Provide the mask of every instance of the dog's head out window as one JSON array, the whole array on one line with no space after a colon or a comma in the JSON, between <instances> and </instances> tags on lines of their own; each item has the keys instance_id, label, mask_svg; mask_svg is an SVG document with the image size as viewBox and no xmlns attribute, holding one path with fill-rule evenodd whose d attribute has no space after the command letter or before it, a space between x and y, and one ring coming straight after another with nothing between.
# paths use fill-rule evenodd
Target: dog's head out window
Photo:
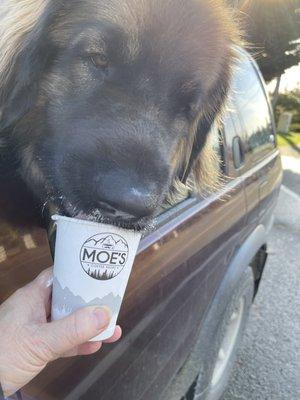
<instances>
[{"instance_id":1,"label":"dog's head out window","mask_svg":"<svg viewBox=\"0 0 300 400\"><path fill-rule=\"evenodd\" d=\"M0 49L6 57L0 62L1 88L2 131L9 132L9 143L17 149L17 156L23 178L44 203L51 202L63 213L73 216L84 214L93 215L95 219L107 221L113 220L129 226L142 225L160 209L178 182L185 186L192 172L199 188L213 186L218 178L218 168L215 163L215 151L208 136L212 125L219 117L226 99L234 56L232 45L238 37L229 12L220 2L209 0L202 1L110 0L105 2L85 1L66 1L56 2L40 0L11 8L3 18L0 30ZM21 26L16 22L23 17Z\"/></svg>"}]
</instances>

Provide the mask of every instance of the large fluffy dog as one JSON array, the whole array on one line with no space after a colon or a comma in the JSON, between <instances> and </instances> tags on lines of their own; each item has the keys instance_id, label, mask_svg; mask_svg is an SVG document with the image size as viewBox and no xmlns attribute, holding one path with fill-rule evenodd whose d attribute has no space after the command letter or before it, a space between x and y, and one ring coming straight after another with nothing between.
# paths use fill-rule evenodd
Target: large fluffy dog
<instances>
[{"instance_id":1,"label":"large fluffy dog","mask_svg":"<svg viewBox=\"0 0 300 400\"><path fill-rule=\"evenodd\" d=\"M2 158L4 150L14 157L23 179L44 203L51 200L63 212L73 216L81 213L124 225L135 226L154 215L174 190L187 181L187 176L193 176L199 188L207 188L214 184L218 174L213 150L207 137L212 125L221 113L229 87L234 54L232 46L237 41L237 33L228 10L221 1L214 0L2 0L0 12L0 97Z\"/></svg>"}]
</instances>

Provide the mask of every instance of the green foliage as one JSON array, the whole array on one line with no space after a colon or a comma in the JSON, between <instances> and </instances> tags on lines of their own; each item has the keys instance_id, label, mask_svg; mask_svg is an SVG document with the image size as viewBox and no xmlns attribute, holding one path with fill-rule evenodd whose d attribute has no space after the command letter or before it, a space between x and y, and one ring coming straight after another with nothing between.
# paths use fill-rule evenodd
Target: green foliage
<instances>
[{"instance_id":1,"label":"green foliage","mask_svg":"<svg viewBox=\"0 0 300 400\"><path fill-rule=\"evenodd\" d=\"M293 116L293 123L298 124L300 123L300 113L296 114Z\"/></svg>"},{"instance_id":2,"label":"green foliage","mask_svg":"<svg viewBox=\"0 0 300 400\"><path fill-rule=\"evenodd\" d=\"M278 121L280 113L285 112L285 111L292 112L293 116L291 130L295 132L299 132L300 120L300 89L296 89L296 90L290 92L279 94L277 104L276 102L275 116L275 120Z\"/></svg>"},{"instance_id":3,"label":"green foliage","mask_svg":"<svg viewBox=\"0 0 300 400\"><path fill-rule=\"evenodd\" d=\"M279 94L279 95L277 103L277 107L281 107L284 111L290 111L299 112L300 108L300 96L298 97L294 92L290 92L288 93Z\"/></svg>"},{"instance_id":4,"label":"green foliage","mask_svg":"<svg viewBox=\"0 0 300 400\"><path fill-rule=\"evenodd\" d=\"M300 123L292 123L290 129L292 131L298 133L300 133Z\"/></svg>"},{"instance_id":5,"label":"green foliage","mask_svg":"<svg viewBox=\"0 0 300 400\"><path fill-rule=\"evenodd\" d=\"M285 70L300 63L300 11L299 0L244 0L240 8L244 16L243 20L246 31L246 38L258 56L256 58L265 80L269 81L283 74Z\"/></svg>"},{"instance_id":6,"label":"green foliage","mask_svg":"<svg viewBox=\"0 0 300 400\"><path fill-rule=\"evenodd\" d=\"M278 133L277 138L277 143L279 147L290 146L288 145L293 146L300 147L300 133L298 133L290 131L290 133L288 134L284 134Z\"/></svg>"}]
</instances>

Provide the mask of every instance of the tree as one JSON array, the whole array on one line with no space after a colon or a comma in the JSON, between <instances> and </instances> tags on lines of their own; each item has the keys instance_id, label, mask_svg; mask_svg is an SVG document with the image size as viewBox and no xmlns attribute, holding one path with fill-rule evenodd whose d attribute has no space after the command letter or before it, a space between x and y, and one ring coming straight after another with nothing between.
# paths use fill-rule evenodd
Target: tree
<instances>
[{"instance_id":1,"label":"tree","mask_svg":"<svg viewBox=\"0 0 300 400\"><path fill-rule=\"evenodd\" d=\"M243 17L246 34L246 40L250 43L256 54L256 58L266 82L276 78L277 82L274 99L276 103L279 90L281 76L285 70L300 63L300 11L299 0L244 0L240 6Z\"/></svg>"},{"instance_id":2,"label":"tree","mask_svg":"<svg viewBox=\"0 0 300 400\"><path fill-rule=\"evenodd\" d=\"M275 110L275 117L277 121L279 117L282 112L287 111L292 112L293 116L293 125L294 123L293 130L296 132L300 132L300 88L298 88L294 90L289 92L279 94Z\"/></svg>"},{"instance_id":3,"label":"tree","mask_svg":"<svg viewBox=\"0 0 300 400\"><path fill-rule=\"evenodd\" d=\"M299 90L295 90L287 93L283 93L279 95L278 101L277 105L282 107L285 111L293 111L296 113L300 113L300 95Z\"/></svg>"}]
</instances>

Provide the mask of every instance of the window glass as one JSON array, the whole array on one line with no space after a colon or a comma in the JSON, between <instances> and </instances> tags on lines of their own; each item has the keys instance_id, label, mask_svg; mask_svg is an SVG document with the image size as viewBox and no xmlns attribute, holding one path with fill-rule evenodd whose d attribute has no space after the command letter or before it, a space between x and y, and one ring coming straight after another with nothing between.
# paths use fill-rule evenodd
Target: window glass
<instances>
[{"instance_id":1,"label":"window glass","mask_svg":"<svg viewBox=\"0 0 300 400\"><path fill-rule=\"evenodd\" d=\"M274 135L271 117L268 104L267 99L259 78L252 64L248 59L244 58L237 69L234 82L234 95L238 110L246 137L247 150L253 153L263 153L267 150L274 147Z\"/></svg>"},{"instance_id":2,"label":"window glass","mask_svg":"<svg viewBox=\"0 0 300 400\"><path fill-rule=\"evenodd\" d=\"M171 194L168 198L166 203L163 208L162 212L174 207L181 203L185 200L194 197L195 193L192 193L191 188L198 186L193 182L194 177L192 173L189 176L189 184L186 186L178 182L174 189L172 190ZM225 166L224 157L224 142L222 133L219 131L218 127L215 123L212 127L207 140L209 140L217 156L214 160L215 162L215 168L221 172L221 174L224 173ZM195 196L199 198L198 194Z\"/></svg>"},{"instance_id":3,"label":"window glass","mask_svg":"<svg viewBox=\"0 0 300 400\"><path fill-rule=\"evenodd\" d=\"M215 123L214 125L211 132L210 131L211 139L213 144L213 148L216 153L218 157L219 165L215 166L221 170L221 174L225 172L225 164L224 143L224 138L222 130Z\"/></svg>"}]
</instances>

